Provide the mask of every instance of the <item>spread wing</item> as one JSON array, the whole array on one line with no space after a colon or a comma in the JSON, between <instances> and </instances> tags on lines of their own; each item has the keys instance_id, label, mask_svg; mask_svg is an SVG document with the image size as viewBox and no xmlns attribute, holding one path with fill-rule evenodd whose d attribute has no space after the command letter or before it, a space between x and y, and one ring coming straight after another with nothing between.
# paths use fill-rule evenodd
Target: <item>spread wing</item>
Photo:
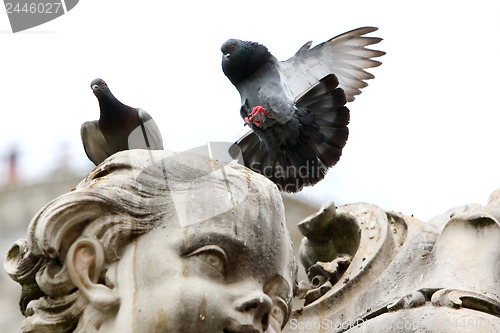
<instances>
[{"instance_id":1,"label":"spread wing","mask_svg":"<svg viewBox=\"0 0 500 333\"><path fill-rule=\"evenodd\" d=\"M143 130L141 127L141 131L144 130L148 141L147 144L148 148L154 150L162 150L163 148L162 137L159 129L155 122L152 118L146 111L142 109L138 109L138 116L143 126Z\"/></svg>"},{"instance_id":2,"label":"spread wing","mask_svg":"<svg viewBox=\"0 0 500 333\"><path fill-rule=\"evenodd\" d=\"M107 143L98 126L98 119L93 121L88 121L83 123L81 127L81 136L83 145L86 153L89 159L96 165L100 164L103 161L113 153L109 148L108 143Z\"/></svg>"},{"instance_id":3,"label":"spread wing","mask_svg":"<svg viewBox=\"0 0 500 333\"><path fill-rule=\"evenodd\" d=\"M375 27L363 27L341 34L310 49L313 41L310 41L300 48L296 54L288 60L280 62L280 71L284 77L287 86L293 96L298 96L328 74L335 74L339 80L339 85L346 94L348 102L353 101L355 96L361 93L360 89L367 86L365 80L375 78L364 69L378 66L382 63L371 58L383 56L385 52L365 48L370 45L379 43L382 39L375 37L366 37L365 34L379 30Z\"/></svg>"}]
</instances>

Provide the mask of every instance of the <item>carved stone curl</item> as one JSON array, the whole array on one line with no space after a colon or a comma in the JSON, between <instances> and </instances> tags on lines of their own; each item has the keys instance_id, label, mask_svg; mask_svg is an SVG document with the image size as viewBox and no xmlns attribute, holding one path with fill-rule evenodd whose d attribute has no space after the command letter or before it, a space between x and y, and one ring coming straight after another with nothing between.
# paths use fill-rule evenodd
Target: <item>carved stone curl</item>
<instances>
[{"instance_id":1,"label":"carved stone curl","mask_svg":"<svg viewBox=\"0 0 500 333\"><path fill-rule=\"evenodd\" d=\"M451 210L429 223L423 223L416 219L402 214L388 213L375 206L367 204L345 205L333 211L333 204L324 207L316 214L306 219L301 225L317 225L317 234L310 234L311 226L304 235L308 238L301 243L301 252L312 287L302 292L306 299L305 306L293 313L285 332L409 332L500 332L500 211L496 193L487 207L476 205L466 206ZM342 276L323 280L312 272L319 272L319 276L325 276L324 269L342 258L338 253L346 253L352 256L350 265L342 271ZM346 251L341 242L337 243L338 234L351 234L351 244L356 244L354 251ZM360 234L354 237L352 230L357 229L344 222L349 221L357 227ZM322 249L318 244L317 235L321 236ZM318 287L318 281L327 281ZM311 264L315 259L321 262ZM334 280L331 286L324 286ZM325 243L327 250L322 253ZM331 257L325 258L325 252ZM345 257L343 262L348 263Z\"/></svg>"}]
</instances>

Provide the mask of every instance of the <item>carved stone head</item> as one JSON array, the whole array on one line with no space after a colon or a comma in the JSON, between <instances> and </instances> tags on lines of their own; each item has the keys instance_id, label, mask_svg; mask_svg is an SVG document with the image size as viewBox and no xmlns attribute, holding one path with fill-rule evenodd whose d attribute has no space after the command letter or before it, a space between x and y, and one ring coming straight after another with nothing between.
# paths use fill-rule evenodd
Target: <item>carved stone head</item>
<instances>
[{"instance_id":1,"label":"carved stone head","mask_svg":"<svg viewBox=\"0 0 500 333\"><path fill-rule=\"evenodd\" d=\"M189 154L175 154L162 151L133 150L116 154L101 164L72 191L52 201L33 218L28 231L28 240L15 242L6 257L5 266L11 277L22 285L21 310L27 318L22 326L21 332L207 332L212 333L279 332L288 319L293 288L296 284L296 267L285 222L283 205L277 188L266 178L236 164L221 165L207 158Z\"/></svg>"}]
</instances>

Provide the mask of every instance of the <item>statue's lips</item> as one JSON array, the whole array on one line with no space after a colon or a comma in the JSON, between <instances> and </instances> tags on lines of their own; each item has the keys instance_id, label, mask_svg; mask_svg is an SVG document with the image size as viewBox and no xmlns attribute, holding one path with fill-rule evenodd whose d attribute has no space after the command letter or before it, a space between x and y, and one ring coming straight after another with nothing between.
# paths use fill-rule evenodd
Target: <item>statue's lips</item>
<instances>
[{"instance_id":1,"label":"statue's lips","mask_svg":"<svg viewBox=\"0 0 500 333\"><path fill-rule=\"evenodd\" d=\"M242 326L241 326L235 330L229 329L224 329L223 333L259 333L259 330L255 329L253 326L249 325L244 325Z\"/></svg>"},{"instance_id":2,"label":"statue's lips","mask_svg":"<svg viewBox=\"0 0 500 333\"><path fill-rule=\"evenodd\" d=\"M224 328L223 333L258 333L261 332L252 325L241 325L240 323L233 319L229 319L226 324L226 328Z\"/></svg>"}]
</instances>

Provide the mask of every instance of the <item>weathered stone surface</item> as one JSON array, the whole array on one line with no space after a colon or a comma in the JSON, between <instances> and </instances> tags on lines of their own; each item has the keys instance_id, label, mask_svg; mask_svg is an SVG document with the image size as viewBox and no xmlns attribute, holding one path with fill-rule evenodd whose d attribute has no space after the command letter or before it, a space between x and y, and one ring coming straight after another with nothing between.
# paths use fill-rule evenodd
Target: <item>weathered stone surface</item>
<instances>
[{"instance_id":1,"label":"weathered stone surface","mask_svg":"<svg viewBox=\"0 0 500 333\"><path fill-rule=\"evenodd\" d=\"M471 205L451 210L433 220L438 224L423 223L413 218L400 214L388 213L373 205L358 204L339 207L331 220L331 224L350 216L359 227L360 235L352 238L352 243L359 245L352 258L352 262L338 281L325 293L316 293L317 299L306 299L306 305L302 308L295 310L285 332L440 332L444 331L461 332L500 332L500 211L496 200L490 200L489 206ZM342 253L343 248L336 248L333 252ZM301 245L307 247L310 242L304 241ZM335 232L342 233L340 226ZM331 240L339 236L332 234Z\"/></svg>"},{"instance_id":2,"label":"weathered stone surface","mask_svg":"<svg viewBox=\"0 0 500 333\"><path fill-rule=\"evenodd\" d=\"M307 237L301 242L300 259L308 271L309 281L299 283L295 293L306 299L305 306L296 309L289 318L292 293L296 280L296 269L285 221L282 200L275 186L263 177L237 165L222 165L200 156L146 151L129 151L114 155L99 166L72 191L47 204L32 220L26 240L17 241L8 252L4 266L10 277L22 285L21 310L26 317L20 332L220 332L224 333L269 332L290 332L500 332L500 192L492 194L487 206L468 205L452 209L426 223L402 214L390 213L370 204L354 204L337 207L331 202L299 224L300 232Z\"/></svg>"},{"instance_id":3,"label":"weathered stone surface","mask_svg":"<svg viewBox=\"0 0 500 333\"><path fill-rule=\"evenodd\" d=\"M115 154L100 165L72 191L51 202L36 215L29 227L27 241L17 241L7 254L4 266L11 277L22 285L21 310L26 317L20 332L262 332L278 332L286 322L291 310L290 306L296 281L296 267L286 226L282 198L275 185L267 179L239 165L222 165L200 155L134 150Z\"/></svg>"}]
</instances>

